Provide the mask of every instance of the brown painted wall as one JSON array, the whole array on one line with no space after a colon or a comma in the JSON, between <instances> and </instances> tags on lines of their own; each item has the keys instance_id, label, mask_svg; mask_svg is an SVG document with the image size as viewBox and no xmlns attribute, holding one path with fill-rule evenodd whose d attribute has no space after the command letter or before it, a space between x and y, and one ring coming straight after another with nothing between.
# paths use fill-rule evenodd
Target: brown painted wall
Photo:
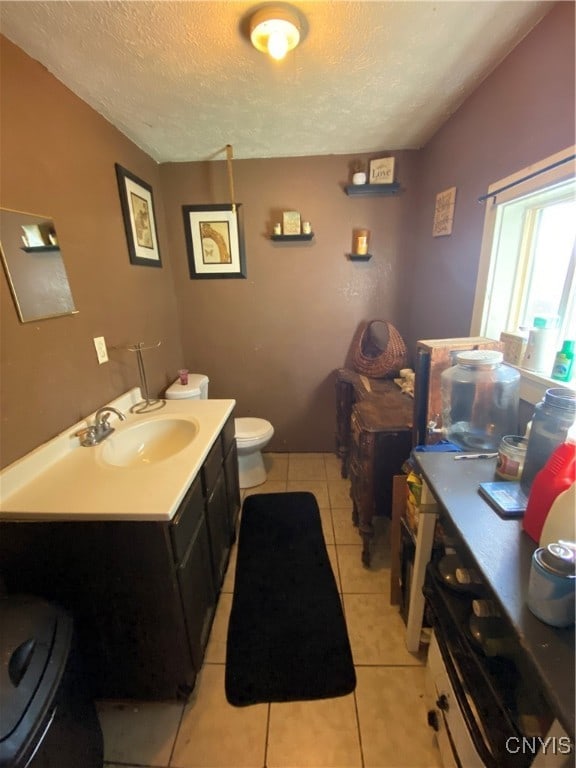
<instances>
[{"instance_id":1,"label":"brown painted wall","mask_svg":"<svg viewBox=\"0 0 576 768\"><path fill-rule=\"evenodd\" d=\"M484 217L484 206L477 201L491 183L575 143L575 5L571 1L556 4L540 23L484 82L432 139L418 157L417 199L413 212L412 240L408 250L402 282L405 292L410 291L411 301L406 303L402 326L407 341L413 350L416 339L469 336ZM454 186L458 187L453 232L449 237L433 238L431 234L436 193Z\"/></svg>"},{"instance_id":2,"label":"brown painted wall","mask_svg":"<svg viewBox=\"0 0 576 768\"><path fill-rule=\"evenodd\" d=\"M211 397L236 397L238 414L267 418L276 428L271 450L328 451L334 448L335 418L334 370L344 365L352 338L361 321L378 317L397 322L402 300L397 285L410 202L409 191L394 197L347 197L342 188L349 180L351 162L364 156L330 156L303 158L233 161L236 200L243 204L248 279L189 280L181 205L230 202L225 162L164 165L161 172L170 248L174 264L185 360L189 369L209 375ZM311 223L315 236L311 243L275 243L270 240L273 222L280 220L282 210L296 209ZM346 255L351 249L352 229L359 226L371 229L371 262L351 262ZM415 152L396 152L397 177L408 190L411 184Z\"/></svg>"},{"instance_id":3,"label":"brown painted wall","mask_svg":"<svg viewBox=\"0 0 576 768\"><path fill-rule=\"evenodd\" d=\"M476 200L491 181L574 142L574 6L560 2L462 107L422 152L397 152L398 177L406 190L397 198L348 198L340 187L349 179L350 156L334 156L233 162L237 196L244 206L247 280L189 280L181 205L229 201L224 162L158 165L9 41L1 39L0 105L2 112L0 206L52 216L55 222L79 315L21 325L3 273L0 279L1 465L8 464L138 382L136 362L130 353L110 350L111 363L98 366L91 339L102 334L110 346L161 339L163 346L145 356L152 393L163 390L183 364L210 377L212 397L236 397L240 414L270 418L277 431L271 447L277 450L332 450L335 425L333 371L344 363L352 337L360 321L379 316L395 322L412 351L417 338L468 335L484 212ZM115 161L153 185L163 269L130 265L114 173ZM316 237L310 245L276 245L266 237L279 210L294 208L312 222ZM458 187L454 232L450 238L431 238L435 193L454 185ZM351 264L346 258L355 225L372 229L372 262Z\"/></svg>"},{"instance_id":4,"label":"brown painted wall","mask_svg":"<svg viewBox=\"0 0 576 768\"><path fill-rule=\"evenodd\" d=\"M2 37L0 90L1 134L0 207L52 216L55 223L78 315L21 324L18 318L4 273L0 267L1 357L1 464L6 465L46 441L114 397L139 383L135 355L109 349L110 363L98 365L92 339L103 335L109 346L160 339L163 345L146 357L150 387L158 391L181 364L180 339L161 200L154 195L164 267L160 269L130 265L118 196L114 165L117 161L158 190L159 167L107 122L16 46Z\"/></svg>"}]
</instances>

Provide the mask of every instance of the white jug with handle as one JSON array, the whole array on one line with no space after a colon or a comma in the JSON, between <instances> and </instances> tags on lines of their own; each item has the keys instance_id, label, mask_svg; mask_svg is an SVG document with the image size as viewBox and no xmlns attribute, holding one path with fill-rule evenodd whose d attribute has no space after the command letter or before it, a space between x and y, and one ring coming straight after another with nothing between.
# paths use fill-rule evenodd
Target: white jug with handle
<instances>
[{"instance_id":1,"label":"white jug with handle","mask_svg":"<svg viewBox=\"0 0 576 768\"><path fill-rule=\"evenodd\" d=\"M546 547L548 544L560 541L572 542L576 542L576 483L573 483L569 488L558 495L554 501L546 518L543 526L539 543L540 547Z\"/></svg>"}]
</instances>

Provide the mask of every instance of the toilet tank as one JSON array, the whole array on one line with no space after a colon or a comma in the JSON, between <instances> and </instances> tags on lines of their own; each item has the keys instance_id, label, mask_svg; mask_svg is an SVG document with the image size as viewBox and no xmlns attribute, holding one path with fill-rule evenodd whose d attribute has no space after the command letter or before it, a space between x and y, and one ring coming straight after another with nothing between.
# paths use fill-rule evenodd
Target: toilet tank
<instances>
[{"instance_id":1,"label":"toilet tank","mask_svg":"<svg viewBox=\"0 0 576 768\"><path fill-rule=\"evenodd\" d=\"M188 383L183 386L177 378L167 389L165 395L166 400L177 399L207 399L208 395L208 387L209 381L208 377L202 374L189 374L188 379Z\"/></svg>"}]
</instances>

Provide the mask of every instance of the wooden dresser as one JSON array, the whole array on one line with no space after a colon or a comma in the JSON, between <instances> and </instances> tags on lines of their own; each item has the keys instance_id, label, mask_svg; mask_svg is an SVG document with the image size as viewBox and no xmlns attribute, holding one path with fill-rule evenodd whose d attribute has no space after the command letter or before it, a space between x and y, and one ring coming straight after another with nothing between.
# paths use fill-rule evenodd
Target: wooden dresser
<instances>
[{"instance_id":1,"label":"wooden dresser","mask_svg":"<svg viewBox=\"0 0 576 768\"><path fill-rule=\"evenodd\" d=\"M362 561L368 567L370 563L370 540L373 535L373 515L385 515L391 518L393 476L399 474L403 463L409 456L412 445L412 429L413 399L403 394L392 380L368 378L348 369L338 369L337 374L337 420L336 449L342 463L341 475L351 479L351 496L353 504L352 520L359 530L363 542Z\"/></svg>"}]
</instances>

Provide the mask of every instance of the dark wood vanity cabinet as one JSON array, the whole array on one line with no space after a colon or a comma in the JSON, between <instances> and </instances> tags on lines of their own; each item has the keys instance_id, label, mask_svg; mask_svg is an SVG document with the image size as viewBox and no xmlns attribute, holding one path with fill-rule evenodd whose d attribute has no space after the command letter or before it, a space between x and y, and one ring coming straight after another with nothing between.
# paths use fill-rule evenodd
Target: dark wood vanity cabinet
<instances>
[{"instance_id":1,"label":"dark wood vanity cabinet","mask_svg":"<svg viewBox=\"0 0 576 768\"><path fill-rule=\"evenodd\" d=\"M6 522L0 523L0 576L7 591L34 594L55 601L70 611L75 620L80 647L96 698L170 699L186 697L193 689L203 658L230 552L240 499L237 477L231 466L236 457L235 437L226 441L223 433L231 431L227 423L214 444L200 472L192 482L172 520L165 522L132 521Z\"/></svg>"}]
</instances>

